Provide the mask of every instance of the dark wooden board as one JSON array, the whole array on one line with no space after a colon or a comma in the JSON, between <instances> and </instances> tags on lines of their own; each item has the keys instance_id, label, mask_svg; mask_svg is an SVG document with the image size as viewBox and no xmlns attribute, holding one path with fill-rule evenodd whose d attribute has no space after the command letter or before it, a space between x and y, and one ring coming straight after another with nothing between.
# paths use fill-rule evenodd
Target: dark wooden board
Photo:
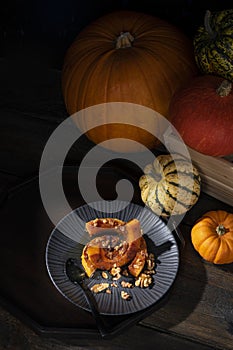
<instances>
[{"instance_id":1,"label":"dark wooden board","mask_svg":"<svg viewBox=\"0 0 233 350\"><path fill-rule=\"evenodd\" d=\"M186 245L183 251L179 273L172 293L167 303L156 313L154 313L142 321L141 324L158 330L167 329L172 334L181 336L195 341L197 340L204 344L222 349L232 349L233 339L233 315L232 311L233 301L233 264L221 266L216 266L202 260L196 252L190 242L190 226L182 226L182 231L186 241Z\"/></svg>"},{"instance_id":2,"label":"dark wooden board","mask_svg":"<svg viewBox=\"0 0 233 350\"><path fill-rule=\"evenodd\" d=\"M112 339L88 338L79 338L75 335L71 335L65 338L56 333L52 336L42 337L29 328L23 323L3 308L0 306L0 349L28 350L40 349L47 350L98 350L140 350L145 348L149 349L170 350L188 350L213 350L213 348L203 345L198 342L191 342L181 337L138 325L124 331L116 337Z\"/></svg>"}]
</instances>

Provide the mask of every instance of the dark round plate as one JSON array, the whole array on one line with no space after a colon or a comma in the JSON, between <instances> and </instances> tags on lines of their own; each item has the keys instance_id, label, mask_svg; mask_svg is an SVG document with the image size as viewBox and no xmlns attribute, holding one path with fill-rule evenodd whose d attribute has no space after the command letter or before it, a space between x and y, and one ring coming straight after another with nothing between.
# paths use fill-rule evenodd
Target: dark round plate
<instances>
[{"instance_id":1,"label":"dark round plate","mask_svg":"<svg viewBox=\"0 0 233 350\"><path fill-rule=\"evenodd\" d=\"M76 305L86 310L90 311L82 290L78 285L72 283L67 277L65 271L65 264L67 259L73 257L80 258L82 253L83 246L88 242L89 238L87 233L84 228L86 222L99 217L115 217L127 222L134 217L140 221L144 236L147 242L148 251L154 254L156 259L156 272L153 276L153 284L148 288L144 288L136 287L128 289L120 287L120 280L118 281L119 287L111 287L112 294L104 292L94 294L101 314L110 315L121 315L133 313L144 309L159 301L168 291L172 285L176 277L179 265L179 250L175 239L172 233L162 220L147 208L131 203L119 201L101 201L79 207L64 217L58 224L52 232L48 241L46 251L46 263L49 275L53 283L63 296ZM85 280L89 287L97 283L106 282L98 272L94 277ZM131 296L131 300L125 300L121 298L121 290L125 289Z\"/></svg>"}]
</instances>

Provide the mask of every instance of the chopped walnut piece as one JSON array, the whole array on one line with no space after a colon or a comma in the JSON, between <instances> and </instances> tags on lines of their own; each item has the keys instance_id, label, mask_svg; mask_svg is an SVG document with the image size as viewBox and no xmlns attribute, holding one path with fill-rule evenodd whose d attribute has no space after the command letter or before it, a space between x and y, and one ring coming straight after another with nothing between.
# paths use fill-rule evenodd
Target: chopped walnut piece
<instances>
[{"instance_id":1,"label":"chopped walnut piece","mask_svg":"<svg viewBox=\"0 0 233 350\"><path fill-rule=\"evenodd\" d=\"M107 272L103 271L101 274L104 279L108 279L108 277L109 277Z\"/></svg>"},{"instance_id":2,"label":"chopped walnut piece","mask_svg":"<svg viewBox=\"0 0 233 350\"><path fill-rule=\"evenodd\" d=\"M123 291L121 291L121 298L125 300L130 300L131 298L131 297L127 292Z\"/></svg>"},{"instance_id":3,"label":"chopped walnut piece","mask_svg":"<svg viewBox=\"0 0 233 350\"><path fill-rule=\"evenodd\" d=\"M143 288L145 288L149 287L149 286L152 282L152 278L150 274L141 273L138 277L135 282L135 286Z\"/></svg>"},{"instance_id":4,"label":"chopped walnut piece","mask_svg":"<svg viewBox=\"0 0 233 350\"><path fill-rule=\"evenodd\" d=\"M155 260L155 257L153 253L149 253L149 254L148 258L152 260Z\"/></svg>"},{"instance_id":5,"label":"chopped walnut piece","mask_svg":"<svg viewBox=\"0 0 233 350\"><path fill-rule=\"evenodd\" d=\"M136 265L137 263L140 267L143 263L142 259L138 258L136 261Z\"/></svg>"},{"instance_id":6,"label":"chopped walnut piece","mask_svg":"<svg viewBox=\"0 0 233 350\"><path fill-rule=\"evenodd\" d=\"M146 274L152 275L156 273L156 271L154 270L144 270L143 272Z\"/></svg>"},{"instance_id":7,"label":"chopped walnut piece","mask_svg":"<svg viewBox=\"0 0 233 350\"><path fill-rule=\"evenodd\" d=\"M94 221L93 219L93 226L96 227L98 226L98 220L97 217Z\"/></svg>"},{"instance_id":8,"label":"chopped walnut piece","mask_svg":"<svg viewBox=\"0 0 233 350\"><path fill-rule=\"evenodd\" d=\"M118 267L115 266L111 268L110 272L112 276L116 276L120 274L121 270L121 269L122 268Z\"/></svg>"},{"instance_id":9,"label":"chopped walnut piece","mask_svg":"<svg viewBox=\"0 0 233 350\"><path fill-rule=\"evenodd\" d=\"M127 281L121 281L121 286L124 288L133 288L133 284Z\"/></svg>"},{"instance_id":10,"label":"chopped walnut piece","mask_svg":"<svg viewBox=\"0 0 233 350\"><path fill-rule=\"evenodd\" d=\"M138 264L133 264L133 268L136 269L137 269L141 266Z\"/></svg>"},{"instance_id":11,"label":"chopped walnut piece","mask_svg":"<svg viewBox=\"0 0 233 350\"><path fill-rule=\"evenodd\" d=\"M111 279L115 281L120 279L121 278L121 274L118 274L116 275Z\"/></svg>"},{"instance_id":12,"label":"chopped walnut piece","mask_svg":"<svg viewBox=\"0 0 233 350\"><path fill-rule=\"evenodd\" d=\"M155 266L155 258L153 253L150 253L147 259L146 260L147 270L153 270Z\"/></svg>"},{"instance_id":13,"label":"chopped walnut piece","mask_svg":"<svg viewBox=\"0 0 233 350\"><path fill-rule=\"evenodd\" d=\"M110 285L113 287L118 288L118 287L117 283L114 282Z\"/></svg>"},{"instance_id":14,"label":"chopped walnut piece","mask_svg":"<svg viewBox=\"0 0 233 350\"><path fill-rule=\"evenodd\" d=\"M155 262L151 260L148 259L147 262L147 269L150 270L154 269L155 265Z\"/></svg>"},{"instance_id":15,"label":"chopped walnut piece","mask_svg":"<svg viewBox=\"0 0 233 350\"><path fill-rule=\"evenodd\" d=\"M95 292L93 293L98 293L103 291L108 288L109 288L109 283L98 283L100 284L96 284L91 287L91 291Z\"/></svg>"}]
</instances>

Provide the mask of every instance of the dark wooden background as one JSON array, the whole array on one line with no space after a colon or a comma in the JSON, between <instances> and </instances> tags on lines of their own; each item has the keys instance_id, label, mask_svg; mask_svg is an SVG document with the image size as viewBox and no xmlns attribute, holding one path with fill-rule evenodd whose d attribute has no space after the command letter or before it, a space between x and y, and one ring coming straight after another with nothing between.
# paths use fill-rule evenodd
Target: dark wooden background
<instances>
[{"instance_id":1,"label":"dark wooden background","mask_svg":"<svg viewBox=\"0 0 233 350\"><path fill-rule=\"evenodd\" d=\"M53 131L67 116L61 92L60 78L64 55L67 49L75 37L83 27L98 17L111 11L124 9L145 12L168 20L182 29L186 34L192 38L197 28L203 21L204 14L207 9L214 11L232 7L232 1L220 0L197 1L187 0L143 0L139 1L127 0L118 1L108 0L97 1L61 0L10 0L0 5L0 183L0 189L9 188L37 174L41 155L47 140ZM106 341L97 343L88 339L80 341L70 339L65 342L52 339L45 339L38 336L5 309L0 307L0 349L25 350L36 349L70 349L74 350L83 349L130 349L130 339L134 339L134 349L142 349L146 343L148 349L155 348L160 350L191 349L211 350L208 345L199 346L198 341L192 343L182 337L186 330L182 328L182 321L176 331L181 335L164 333L162 329L155 333L147 325L157 321L165 327L169 326L166 322L166 308L159 314L146 319L140 327L136 326L129 330L126 335L119 336L114 342ZM82 158L74 147L68 160L69 164ZM187 250L195 260L198 268L201 264L199 259L192 250L189 242ZM225 293L221 288L223 283L221 274L217 274L218 289ZM215 269L206 265L211 277L215 278ZM193 320L193 329L198 326L199 321L198 317ZM89 147L87 143L83 143L82 153ZM187 254L188 267L193 267ZM183 276L189 275L189 271L183 270ZM211 199L207 197L207 205L212 204ZM205 291L209 297L208 288L212 290L208 285ZM201 303L196 315L203 308ZM193 268L194 274L199 270ZM204 327L203 334L208 331ZM203 284L198 282L198 286Z\"/></svg>"},{"instance_id":2,"label":"dark wooden background","mask_svg":"<svg viewBox=\"0 0 233 350\"><path fill-rule=\"evenodd\" d=\"M191 0L125 0L87 0L83 1L75 0L10 0L0 5L0 57L5 57L13 59L16 54L33 59L40 59L40 63L43 63L53 67L61 68L64 54L70 44L81 29L89 23L104 14L112 11L125 9L130 10L139 11L161 17L178 26L189 36L193 36L198 26L203 23L204 12L208 9L211 11L216 11L232 7L232 1L226 0L205 0L201 1Z\"/></svg>"}]
</instances>

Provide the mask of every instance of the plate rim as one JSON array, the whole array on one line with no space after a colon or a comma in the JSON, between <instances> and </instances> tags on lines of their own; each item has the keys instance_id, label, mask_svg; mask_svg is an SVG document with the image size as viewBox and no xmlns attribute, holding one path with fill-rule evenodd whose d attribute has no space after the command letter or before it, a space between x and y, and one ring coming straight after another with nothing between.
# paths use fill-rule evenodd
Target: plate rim
<instances>
[{"instance_id":1,"label":"plate rim","mask_svg":"<svg viewBox=\"0 0 233 350\"><path fill-rule=\"evenodd\" d=\"M106 201L97 201L86 203L75 208L61 218L54 228L52 230L47 241L45 252L45 261L48 274L53 284L59 292L63 297L74 305L86 311L91 312L90 306L86 306L81 305L70 298L57 284L50 270L48 259L48 254L51 242L55 235L58 230L58 227L65 219L79 210L83 209L86 207L92 207L96 211L100 211L94 207L106 202L108 202L110 206L112 202L117 203L121 203L124 205L137 207L138 210L145 209L149 214L153 215L169 230L169 234L173 237L173 243L175 247L177 252L176 257L177 257L176 264L176 270L168 288L159 298L152 303L138 310L123 312L103 312L100 310L100 315L111 316L121 316L133 314L137 313L152 307L163 299L167 294L173 285L177 277L180 265L180 251L174 235L170 229L162 219L162 218L157 215L151 211L149 207L145 206L145 207L139 204L122 200ZM63 270L64 276L66 276L65 269L65 262L63 265ZM75 285L81 292L82 288L78 285ZM70 237L65 237L67 238L74 242ZM104 214L107 212L101 211ZM66 280L68 281L68 276Z\"/></svg>"}]
</instances>

